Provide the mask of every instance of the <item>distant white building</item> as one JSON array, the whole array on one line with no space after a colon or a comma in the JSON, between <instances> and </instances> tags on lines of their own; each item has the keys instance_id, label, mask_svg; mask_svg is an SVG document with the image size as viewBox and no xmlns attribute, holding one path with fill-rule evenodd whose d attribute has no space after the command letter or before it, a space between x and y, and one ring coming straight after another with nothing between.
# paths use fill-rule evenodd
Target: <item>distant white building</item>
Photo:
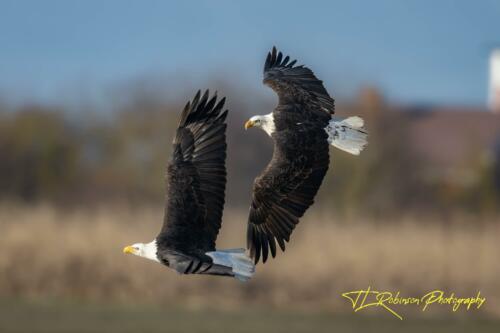
<instances>
[{"instance_id":1,"label":"distant white building","mask_svg":"<svg viewBox=\"0 0 500 333\"><path fill-rule=\"evenodd\" d=\"M490 60L490 81L489 102L489 106L492 111L496 113L500 113L500 49L496 49L491 53Z\"/></svg>"}]
</instances>

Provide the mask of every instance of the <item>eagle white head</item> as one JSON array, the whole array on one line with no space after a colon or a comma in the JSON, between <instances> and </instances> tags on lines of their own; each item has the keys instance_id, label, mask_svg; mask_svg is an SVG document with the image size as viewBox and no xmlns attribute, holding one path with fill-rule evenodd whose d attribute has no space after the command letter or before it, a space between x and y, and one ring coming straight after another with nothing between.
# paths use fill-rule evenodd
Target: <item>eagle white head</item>
<instances>
[{"instance_id":1,"label":"eagle white head","mask_svg":"<svg viewBox=\"0 0 500 333\"><path fill-rule=\"evenodd\" d=\"M258 127L265 131L269 136L275 131L275 127L274 118L272 113L265 115L257 115L250 118L245 124L245 129L247 129L253 127Z\"/></svg>"},{"instance_id":2,"label":"eagle white head","mask_svg":"<svg viewBox=\"0 0 500 333\"><path fill-rule=\"evenodd\" d=\"M144 244L145 243L136 243L132 245L128 246L126 246L123 250L124 253L128 254L132 254L149 259L155 261L159 262L159 261L157 257L157 247L156 240L153 240L152 242Z\"/></svg>"}]
</instances>

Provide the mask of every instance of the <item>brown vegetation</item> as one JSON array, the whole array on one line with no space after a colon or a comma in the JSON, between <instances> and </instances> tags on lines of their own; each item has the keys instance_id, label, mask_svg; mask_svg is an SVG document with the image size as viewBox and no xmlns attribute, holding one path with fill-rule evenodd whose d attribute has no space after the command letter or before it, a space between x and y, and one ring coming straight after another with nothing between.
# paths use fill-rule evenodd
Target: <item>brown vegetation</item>
<instances>
[{"instance_id":1,"label":"brown vegetation","mask_svg":"<svg viewBox=\"0 0 500 333\"><path fill-rule=\"evenodd\" d=\"M381 290L398 291L407 296L420 296L431 290L442 289L463 296L474 296L478 290L488 299L481 312L500 316L500 268L498 262L500 226L497 221L456 221L445 225L436 219L418 220L414 218L401 219L387 224L365 219L343 220L315 211L307 215L294 234L285 254L281 253L267 264L258 266L256 277L245 285L233 279L202 276L182 276L155 263L121 253L122 246L139 241L149 241L159 229L162 213L161 208L134 208L118 206L89 210L60 211L47 204L32 207L3 204L0 208L0 297L43 298L65 298L115 302L164 303L191 306L223 306L272 305L282 307L318 308L333 311L350 311L349 303L340 296L343 292L371 287ZM244 246L246 216L244 212L228 211L225 216L218 244L220 248Z\"/></svg>"},{"instance_id":2,"label":"brown vegetation","mask_svg":"<svg viewBox=\"0 0 500 333\"><path fill-rule=\"evenodd\" d=\"M136 88L120 92L121 101L109 101L113 110L75 113L69 108L38 105L27 105L16 107L0 107L0 200L20 200L30 203L50 201L65 207L125 200L137 204L162 202L164 189L162 180L170 152L172 138L177 125L179 112L186 99L165 98L159 91L148 93ZM477 213L497 213L500 195L500 186L494 180L500 163L493 161L483 164L482 159L475 157L468 170L473 174L472 181L450 183L441 173L429 172L439 166L423 158L413 149L415 138L410 129L415 120L409 112L398 111L394 106L388 105L373 88L351 102L337 105L336 112L339 117L359 115L364 117L369 134L369 145L360 157L355 157L331 148L331 166L322 186L323 195L316 200L316 206L334 208L337 215L363 211L377 217L424 209L438 213L459 210ZM274 108L274 102L258 98L248 99L259 94L227 82L219 94L228 96L228 181L227 196L229 206L237 208L248 207L252 181L270 159L273 143L262 131L254 130L244 131L243 124L248 115L267 113ZM477 152L489 151L490 147L472 147Z\"/></svg>"}]
</instances>

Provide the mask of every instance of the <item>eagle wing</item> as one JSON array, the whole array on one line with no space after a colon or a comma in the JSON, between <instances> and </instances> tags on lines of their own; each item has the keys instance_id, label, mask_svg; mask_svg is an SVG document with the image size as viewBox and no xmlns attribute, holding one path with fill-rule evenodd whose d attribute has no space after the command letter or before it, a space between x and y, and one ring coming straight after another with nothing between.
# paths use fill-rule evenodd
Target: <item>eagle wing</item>
<instances>
[{"instance_id":1,"label":"eagle wing","mask_svg":"<svg viewBox=\"0 0 500 333\"><path fill-rule=\"evenodd\" d=\"M276 242L284 252L285 242L289 241L291 233L305 212L313 203L316 194L328 169L329 163L329 146L325 129L334 111L334 101L329 95L322 83L309 68L302 66L295 66L296 61L291 61L289 56L284 57L274 46L272 51L268 53L264 69L264 83L269 86L278 94L279 104L273 112L275 131L272 137L274 141L274 151L272 159L262 174L255 180L247 230L247 246L256 264L262 255L263 263L268 259L269 251L274 258L276 254Z\"/></svg>"},{"instance_id":2,"label":"eagle wing","mask_svg":"<svg viewBox=\"0 0 500 333\"><path fill-rule=\"evenodd\" d=\"M183 111L173 144L173 150L172 157L167 169L167 198L163 226L157 240L160 246L186 253L211 251L215 250L215 242L221 225L222 213L225 200L226 170L225 166L226 152L226 126L225 121L228 111L222 111L225 101L225 97L218 102L215 94L210 100L208 90L200 97L199 90L192 102L188 102Z\"/></svg>"},{"instance_id":3,"label":"eagle wing","mask_svg":"<svg viewBox=\"0 0 500 333\"><path fill-rule=\"evenodd\" d=\"M274 258L276 254L276 242L283 252L285 251L285 242L290 241L290 236L296 225L307 209L313 204L315 196L328 169L329 161L329 151L326 132L315 125L302 124L300 129L285 130L274 135L275 141L273 157L264 171L254 182L252 201L250 209L247 230L247 245L251 256L257 264L262 254L263 263L267 260L269 251Z\"/></svg>"},{"instance_id":4,"label":"eagle wing","mask_svg":"<svg viewBox=\"0 0 500 333\"><path fill-rule=\"evenodd\" d=\"M334 99L330 97L321 80L318 79L310 69L302 65L296 65L296 60L291 61L289 56L283 57L282 53L277 51L274 46L272 51L268 53L264 68L264 83L272 88L279 95L280 104L288 104L291 102L307 103L314 112L323 111L329 114L334 114L335 105L334 104Z\"/></svg>"}]
</instances>

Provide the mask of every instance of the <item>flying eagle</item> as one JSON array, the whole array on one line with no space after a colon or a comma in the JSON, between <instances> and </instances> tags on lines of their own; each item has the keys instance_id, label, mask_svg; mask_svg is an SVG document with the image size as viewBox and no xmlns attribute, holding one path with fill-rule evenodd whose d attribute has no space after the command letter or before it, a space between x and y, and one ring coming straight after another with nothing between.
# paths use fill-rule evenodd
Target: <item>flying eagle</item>
<instances>
[{"instance_id":1,"label":"flying eagle","mask_svg":"<svg viewBox=\"0 0 500 333\"><path fill-rule=\"evenodd\" d=\"M292 232L307 209L313 204L315 196L329 167L329 144L357 156L367 143L367 134L363 127L363 120L358 117L352 117L342 120L331 119L334 112L334 101L329 95L322 83L308 67L296 66L296 60L291 61L289 56L285 57L273 47L272 52L268 53L264 68L264 83L273 89L279 97L279 104L271 114L253 116L245 124L245 128L258 127L264 130L274 141L274 152L271 160L261 175L255 178L247 228L247 246L256 265L260 258L266 263L270 251L272 258L276 256L276 243L285 252L285 242L289 242Z\"/></svg>"},{"instance_id":2,"label":"flying eagle","mask_svg":"<svg viewBox=\"0 0 500 333\"><path fill-rule=\"evenodd\" d=\"M225 97L217 102L216 93L210 100L208 90L200 97L199 91L191 102L187 103L182 113L180 121L173 143L173 151L167 172L167 198L162 229L156 238L148 243L138 243L125 247L123 251L155 261L173 269L182 274L203 274L231 276L243 281L248 280L253 275L255 268L252 261L245 253L245 249L216 250L215 243L221 224L222 213L225 200L226 172L225 164L226 154L226 122L227 110L223 111Z\"/></svg>"}]
</instances>

